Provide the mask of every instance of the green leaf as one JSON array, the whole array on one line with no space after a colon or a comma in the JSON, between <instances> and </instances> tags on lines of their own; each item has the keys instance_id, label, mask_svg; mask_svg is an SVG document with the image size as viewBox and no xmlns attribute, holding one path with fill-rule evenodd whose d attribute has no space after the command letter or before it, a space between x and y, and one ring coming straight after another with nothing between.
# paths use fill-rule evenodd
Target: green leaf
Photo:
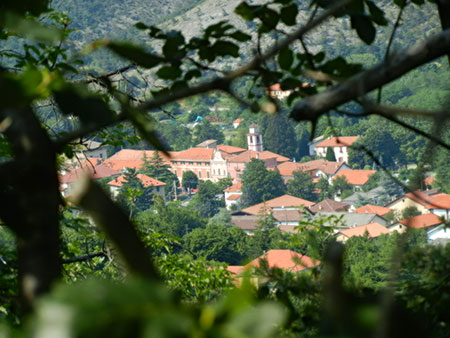
<instances>
[{"instance_id":1,"label":"green leaf","mask_svg":"<svg viewBox=\"0 0 450 338\"><path fill-rule=\"evenodd\" d=\"M244 20L248 21L252 21L255 17L254 11L255 7L260 7L258 6L251 6L244 2L243 2L239 4L234 11L237 15L241 16Z\"/></svg>"},{"instance_id":2,"label":"green leaf","mask_svg":"<svg viewBox=\"0 0 450 338\"><path fill-rule=\"evenodd\" d=\"M385 26L389 23L388 22L384 15L384 12L380 9L371 1L366 1L366 3L369 9L369 11L371 15L372 21L381 26Z\"/></svg>"},{"instance_id":3,"label":"green leaf","mask_svg":"<svg viewBox=\"0 0 450 338\"><path fill-rule=\"evenodd\" d=\"M298 8L296 4L292 4L292 5L285 7L282 8L280 14L280 18L282 22L288 26L292 26L296 24L296 19L298 12Z\"/></svg>"},{"instance_id":4,"label":"green leaf","mask_svg":"<svg viewBox=\"0 0 450 338\"><path fill-rule=\"evenodd\" d=\"M406 0L393 0L394 4L401 8L403 8L405 6L406 2Z\"/></svg>"},{"instance_id":5,"label":"green leaf","mask_svg":"<svg viewBox=\"0 0 450 338\"><path fill-rule=\"evenodd\" d=\"M166 41L162 49L164 56L169 60L178 60L182 58L187 54L184 48L185 41L184 36L179 31L173 31L167 34Z\"/></svg>"},{"instance_id":6,"label":"green leaf","mask_svg":"<svg viewBox=\"0 0 450 338\"><path fill-rule=\"evenodd\" d=\"M21 17L11 13L10 13L4 17L3 26L8 29L8 34L22 35L27 37L38 41L49 42L53 42L59 40L62 36L62 32L55 28L50 28L42 25L36 21L31 19L25 19Z\"/></svg>"},{"instance_id":7,"label":"green leaf","mask_svg":"<svg viewBox=\"0 0 450 338\"><path fill-rule=\"evenodd\" d=\"M194 78L198 78L202 76L202 73L198 70L196 69L188 71L183 78L188 81Z\"/></svg>"},{"instance_id":8,"label":"green leaf","mask_svg":"<svg viewBox=\"0 0 450 338\"><path fill-rule=\"evenodd\" d=\"M238 57L239 55L239 47L235 44L231 42L227 41L220 40L216 42L215 42L212 48L217 56L225 56L229 55L234 57Z\"/></svg>"},{"instance_id":9,"label":"green leaf","mask_svg":"<svg viewBox=\"0 0 450 338\"><path fill-rule=\"evenodd\" d=\"M376 34L376 30L370 18L364 15L352 15L351 18L351 24L352 28L356 29L358 35L361 39L363 41L367 44L369 45L374 41Z\"/></svg>"},{"instance_id":10,"label":"green leaf","mask_svg":"<svg viewBox=\"0 0 450 338\"><path fill-rule=\"evenodd\" d=\"M236 31L228 35L230 37L236 40L237 41L241 42L245 42L251 40L251 36L247 34L240 31Z\"/></svg>"},{"instance_id":11,"label":"green leaf","mask_svg":"<svg viewBox=\"0 0 450 338\"><path fill-rule=\"evenodd\" d=\"M181 76L182 72L180 68L179 67L171 66L163 66L165 67L161 67L157 72L157 76L162 79L169 80L174 80Z\"/></svg>"},{"instance_id":12,"label":"green leaf","mask_svg":"<svg viewBox=\"0 0 450 338\"><path fill-rule=\"evenodd\" d=\"M135 24L134 27L140 30L146 30L150 28L150 27L146 25L141 22L139 22Z\"/></svg>"},{"instance_id":13,"label":"green leaf","mask_svg":"<svg viewBox=\"0 0 450 338\"><path fill-rule=\"evenodd\" d=\"M147 52L142 48L127 42L111 42L106 46L111 50L117 54L145 68L152 68L160 64L163 60L162 58L156 55Z\"/></svg>"},{"instance_id":14,"label":"green leaf","mask_svg":"<svg viewBox=\"0 0 450 338\"><path fill-rule=\"evenodd\" d=\"M57 63L56 66L58 68L62 70L63 70L76 74L78 74L78 70L72 66L66 63Z\"/></svg>"},{"instance_id":15,"label":"green leaf","mask_svg":"<svg viewBox=\"0 0 450 338\"><path fill-rule=\"evenodd\" d=\"M288 70L291 68L294 58L294 56L292 50L288 47L281 49L278 55L278 61L280 68L284 70Z\"/></svg>"}]
</instances>

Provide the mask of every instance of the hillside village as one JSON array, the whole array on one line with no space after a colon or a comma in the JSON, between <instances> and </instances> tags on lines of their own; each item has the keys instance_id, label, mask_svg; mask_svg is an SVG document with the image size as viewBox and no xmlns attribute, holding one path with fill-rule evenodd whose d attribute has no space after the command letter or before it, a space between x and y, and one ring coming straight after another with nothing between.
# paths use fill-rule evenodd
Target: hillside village
<instances>
[{"instance_id":1,"label":"hillside village","mask_svg":"<svg viewBox=\"0 0 450 338\"><path fill-rule=\"evenodd\" d=\"M285 233L295 233L301 231L302 225L315 224L328 228L337 241L344 242L354 236L366 236L373 238L394 232L402 233L410 228L425 230L429 243L446 243L450 238L450 232L445 225L450 215L450 196L432 187L433 177L427 177L423 183L427 189L407 192L400 187L392 189L397 183L391 182L386 187L370 180L378 175L382 172L371 169L353 169L348 160L348 153L352 144L357 141L358 136L344 137L319 137L309 143L311 160L304 162L296 162L284 156L264 150L264 141L257 125L252 123L246 136L248 149L218 143L217 140L209 139L189 149L166 152L151 150L121 149L108 158L97 145L96 150L83 152L87 157L70 171L60 174L61 190L64 196L69 197L76 179L86 172L94 179L103 181L109 189L112 197L116 199L127 182L127 173L131 170L137 173L136 177L151 196L142 210L149 208L157 195L166 203L178 200L184 201L178 207L182 208L199 192L200 182L227 183L224 189L209 196L217 205L228 209L231 214L229 224L239 228L251 237L261 226L262 220L269 217L274 226ZM305 173L312 190L308 196L314 196L314 201L288 194L285 190L274 197L252 205L243 205L242 198L245 183L243 177L249 164L260 161L267 171L279 174L285 186L290 186L298 172ZM170 184L144 174L144 167L156 163L174 175ZM186 178L187 173L193 174L194 184L190 187ZM243 121L238 118L234 123L234 129ZM241 271L239 267L232 265L230 271ZM222 209L217 208L207 217L211 217ZM330 150L335 161L329 161Z\"/></svg>"}]
</instances>

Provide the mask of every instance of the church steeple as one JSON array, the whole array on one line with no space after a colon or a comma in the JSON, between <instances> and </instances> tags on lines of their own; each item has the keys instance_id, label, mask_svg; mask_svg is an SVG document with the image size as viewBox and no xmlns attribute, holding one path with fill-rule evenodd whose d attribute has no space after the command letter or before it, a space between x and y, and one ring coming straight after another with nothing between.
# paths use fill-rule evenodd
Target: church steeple
<instances>
[{"instance_id":1,"label":"church steeple","mask_svg":"<svg viewBox=\"0 0 450 338\"><path fill-rule=\"evenodd\" d=\"M258 127L256 124L251 124L249 127L249 134L248 132L247 137L248 149L250 150L262 152L263 150L263 145L262 136L259 132Z\"/></svg>"}]
</instances>

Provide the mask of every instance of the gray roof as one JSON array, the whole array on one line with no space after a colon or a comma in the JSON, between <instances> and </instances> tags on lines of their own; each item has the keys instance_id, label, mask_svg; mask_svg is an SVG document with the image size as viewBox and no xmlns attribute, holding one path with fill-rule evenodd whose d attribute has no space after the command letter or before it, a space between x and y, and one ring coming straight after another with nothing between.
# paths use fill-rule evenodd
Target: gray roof
<instances>
[{"instance_id":1,"label":"gray roof","mask_svg":"<svg viewBox=\"0 0 450 338\"><path fill-rule=\"evenodd\" d=\"M262 218L260 216L248 215L232 215L232 218L231 223L245 231L254 230L259 226L259 222Z\"/></svg>"},{"instance_id":2,"label":"gray roof","mask_svg":"<svg viewBox=\"0 0 450 338\"><path fill-rule=\"evenodd\" d=\"M379 195L380 195L385 193L385 189L382 187L377 187L367 192L357 192L346 198L342 200L342 202L354 205L359 202L360 197L362 198L374 200L372 204L376 204L375 201Z\"/></svg>"},{"instance_id":3,"label":"gray roof","mask_svg":"<svg viewBox=\"0 0 450 338\"><path fill-rule=\"evenodd\" d=\"M313 221L322 220L327 220L322 224L325 226L334 226L342 228L346 228L351 227L363 225L375 222L379 223L382 225L386 225L387 223L383 218L375 214L365 213L334 212L333 212L319 212L314 215Z\"/></svg>"}]
</instances>

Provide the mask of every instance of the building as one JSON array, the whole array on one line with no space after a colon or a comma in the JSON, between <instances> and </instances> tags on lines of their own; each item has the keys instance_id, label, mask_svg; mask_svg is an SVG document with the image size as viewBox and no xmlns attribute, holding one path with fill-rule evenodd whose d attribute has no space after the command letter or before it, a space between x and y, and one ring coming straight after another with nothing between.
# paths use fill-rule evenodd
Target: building
<instances>
[{"instance_id":1,"label":"building","mask_svg":"<svg viewBox=\"0 0 450 338\"><path fill-rule=\"evenodd\" d=\"M233 121L233 126L235 129L239 127L240 123L244 121L244 119L240 118L236 119Z\"/></svg>"},{"instance_id":2,"label":"building","mask_svg":"<svg viewBox=\"0 0 450 338\"><path fill-rule=\"evenodd\" d=\"M358 139L358 136L341 136L339 137L330 137L316 144L314 151L316 152L318 156L325 157L327 152L327 148L331 147L335 155L336 161L340 162L344 162L348 163L348 150L353 143Z\"/></svg>"},{"instance_id":3,"label":"building","mask_svg":"<svg viewBox=\"0 0 450 338\"><path fill-rule=\"evenodd\" d=\"M342 242L346 242L350 238L356 236L366 236L366 235L370 238L375 238L383 234L388 234L392 231L382 225L378 223L374 222L374 223L367 224L345 229L340 230L336 235L336 240Z\"/></svg>"},{"instance_id":4,"label":"building","mask_svg":"<svg viewBox=\"0 0 450 338\"><path fill-rule=\"evenodd\" d=\"M330 183L339 177L343 177L346 179L347 183L353 186L353 191L357 191L361 190L362 186L368 182L371 175L375 174L378 171L374 170L364 170L346 169L342 169L334 176L330 179Z\"/></svg>"},{"instance_id":5,"label":"building","mask_svg":"<svg viewBox=\"0 0 450 338\"><path fill-rule=\"evenodd\" d=\"M151 187L152 189L151 193L154 195L158 195L165 199L165 183L158 180L142 174L137 174L136 176L142 183L145 189ZM111 188L111 194L115 199L119 193L120 189L123 185L123 184L127 182L125 176L121 175L108 182L108 184Z\"/></svg>"},{"instance_id":6,"label":"building","mask_svg":"<svg viewBox=\"0 0 450 338\"><path fill-rule=\"evenodd\" d=\"M355 227L372 223L378 223L384 226L387 226L387 221L383 218L379 216L374 213L370 214L365 214L345 212L319 212L314 215L313 222L318 222L325 226L330 226L340 228L348 228Z\"/></svg>"},{"instance_id":7,"label":"building","mask_svg":"<svg viewBox=\"0 0 450 338\"><path fill-rule=\"evenodd\" d=\"M306 211L308 207L314 205L314 202L309 201L286 194L275 198L252 206L248 207L234 213L236 215L240 214L243 215L256 215L254 216L269 215L272 210L277 210L281 209L286 210L298 210L303 207L304 207Z\"/></svg>"},{"instance_id":8,"label":"building","mask_svg":"<svg viewBox=\"0 0 450 338\"><path fill-rule=\"evenodd\" d=\"M383 207L369 204L361 207L353 211L356 213L374 213L382 217L393 211L389 208Z\"/></svg>"},{"instance_id":9,"label":"building","mask_svg":"<svg viewBox=\"0 0 450 338\"><path fill-rule=\"evenodd\" d=\"M442 193L435 193L431 191L415 191L408 193L401 196L386 205L389 208L400 214L408 207L415 207L420 213L425 214L430 212L438 216L446 219L450 219L450 195Z\"/></svg>"},{"instance_id":10,"label":"building","mask_svg":"<svg viewBox=\"0 0 450 338\"><path fill-rule=\"evenodd\" d=\"M283 90L282 91L281 86L279 83L275 83L267 88L266 94L272 98L280 100L282 100L289 96L293 91L291 90Z\"/></svg>"},{"instance_id":11,"label":"building","mask_svg":"<svg viewBox=\"0 0 450 338\"><path fill-rule=\"evenodd\" d=\"M239 181L224 190L224 196L226 207L229 209L234 205L239 202L242 195L242 185Z\"/></svg>"},{"instance_id":12,"label":"building","mask_svg":"<svg viewBox=\"0 0 450 338\"><path fill-rule=\"evenodd\" d=\"M170 163L172 172L177 176L180 181L182 181L183 173L187 171L191 171L195 173L200 180L212 180L211 161L214 157L215 149L211 148L191 148L186 150L177 152L172 152L171 154Z\"/></svg>"},{"instance_id":13,"label":"building","mask_svg":"<svg viewBox=\"0 0 450 338\"><path fill-rule=\"evenodd\" d=\"M293 172L300 170L310 175L314 179L319 179L323 177L328 179L337 174L341 170L346 169L350 169L345 163L341 162L337 162L327 161L323 159L320 159L302 163L296 162L284 162L278 165L277 168L285 183L286 183L293 178Z\"/></svg>"},{"instance_id":14,"label":"building","mask_svg":"<svg viewBox=\"0 0 450 338\"><path fill-rule=\"evenodd\" d=\"M104 165L115 170L123 172L127 168L132 168L138 170L142 167L145 157L149 160L153 157L155 150L143 150L127 149L123 149L106 159L103 163ZM170 155L172 152L165 153L161 151L158 151L158 155L162 158L165 163L170 165Z\"/></svg>"},{"instance_id":15,"label":"building","mask_svg":"<svg viewBox=\"0 0 450 338\"><path fill-rule=\"evenodd\" d=\"M313 205L308 209L314 213L321 212L346 212L352 207L348 204L340 201L336 201L332 199L326 199L322 201Z\"/></svg>"},{"instance_id":16,"label":"building","mask_svg":"<svg viewBox=\"0 0 450 338\"><path fill-rule=\"evenodd\" d=\"M400 220L389 227L390 231L396 231L400 233L404 232L408 229L425 229L429 241L432 241L440 239L450 239L450 231L445 225L443 219L432 213L428 213L426 214L420 215L405 219Z\"/></svg>"},{"instance_id":17,"label":"building","mask_svg":"<svg viewBox=\"0 0 450 338\"><path fill-rule=\"evenodd\" d=\"M249 127L249 133L245 136L247 136L248 149L252 151L262 152L263 150L263 143L262 136L259 132L258 126L255 124L251 124Z\"/></svg>"}]
</instances>

